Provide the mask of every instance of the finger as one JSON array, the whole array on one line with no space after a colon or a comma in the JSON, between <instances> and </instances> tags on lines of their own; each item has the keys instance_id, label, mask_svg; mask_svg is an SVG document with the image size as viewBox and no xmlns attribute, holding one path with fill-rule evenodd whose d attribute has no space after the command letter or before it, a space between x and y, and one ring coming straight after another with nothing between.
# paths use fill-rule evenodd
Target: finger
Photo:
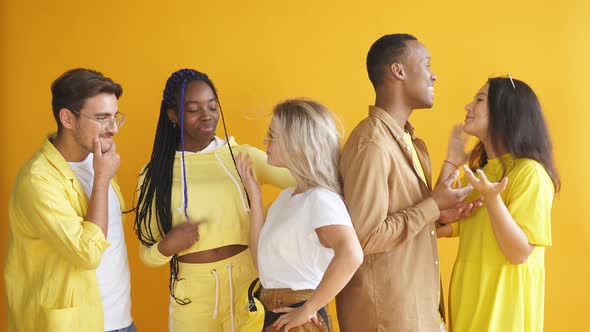
<instances>
[{"instance_id":1,"label":"finger","mask_svg":"<svg viewBox=\"0 0 590 332\"><path fill-rule=\"evenodd\" d=\"M273 325L273 326L276 330L280 330L286 323L284 317L286 316L281 316Z\"/></svg>"},{"instance_id":2,"label":"finger","mask_svg":"<svg viewBox=\"0 0 590 332\"><path fill-rule=\"evenodd\" d=\"M468 182L473 186L474 186L479 183L479 179L477 179L469 167L466 166L468 165L463 165L463 169L467 178Z\"/></svg>"},{"instance_id":3,"label":"finger","mask_svg":"<svg viewBox=\"0 0 590 332\"><path fill-rule=\"evenodd\" d=\"M483 171L480 169L478 169L477 172L479 179L485 183L486 183L490 182Z\"/></svg>"},{"instance_id":4,"label":"finger","mask_svg":"<svg viewBox=\"0 0 590 332\"><path fill-rule=\"evenodd\" d=\"M461 213L461 218L463 218L467 217L472 214L471 213L473 208L473 203L469 203L471 204L467 204L462 214Z\"/></svg>"},{"instance_id":5,"label":"finger","mask_svg":"<svg viewBox=\"0 0 590 332\"><path fill-rule=\"evenodd\" d=\"M244 159L244 168L247 172L251 168L252 162L251 158L250 157L247 153Z\"/></svg>"},{"instance_id":6,"label":"finger","mask_svg":"<svg viewBox=\"0 0 590 332\"><path fill-rule=\"evenodd\" d=\"M461 216L465 210L466 208L465 206L461 206L457 211L456 216L457 214L457 217Z\"/></svg>"},{"instance_id":7,"label":"finger","mask_svg":"<svg viewBox=\"0 0 590 332\"><path fill-rule=\"evenodd\" d=\"M504 177L500 183L500 192L504 191L506 189L508 182L508 178L506 177Z\"/></svg>"},{"instance_id":8,"label":"finger","mask_svg":"<svg viewBox=\"0 0 590 332\"><path fill-rule=\"evenodd\" d=\"M462 201L473 191L474 187L471 185L458 189L456 189L454 190L458 197L462 199L459 200Z\"/></svg>"},{"instance_id":9,"label":"finger","mask_svg":"<svg viewBox=\"0 0 590 332\"><path fill-rule=\"evenodd\" d=\"M254 167L253 169L252 164L251 162L248 166L248 174L253 178L251 179L256 179L256 177L254 171Z\"/></svg>"},{"instance_id":10,"label":"finger","mask_svg":"<svg viewBox=\"0 0 590 332\"><path fill-rule=\"evenodd\" d=\"M286 313L290 312L294 310L294 308L288 307L282 307L280 308L274 309L273 312L278 313Z\"/></svg>"},{"instance_id":11,"label":"finger","mask_svg":"<svg viewBox=\"0 0 590 332\"><path fill-rule=\"evenodd\" d=\"M311 320L312 322L317 325L321 325L321 323L319 319L318 318L317 314L315 315L311 318Z\"/></svg>"},{"instance_id":12,"label":"finger","mask_svg":"<svg viewBox=\"0 0 590 332\"><path fill-rule=\"evenodd\" d=\"M241 152L239 152L236 157L235 159L237 168L239 169L237 170L240 170L242 166L242 161Z\"/></svg>"},{"instance_id":13,"label":"finger","mask_svg":"<svg viewBox=\"0 0 590 332\"><path fill-rule=\"evenodd\" d=\"M464 124L462 123L458 123L460 124L456 124L453 128L453 133L455 137L463 137L463 130Z\"/></svg>"},{"instance_id":14,"label":"finger","mask_svg":"<svg viewBox=\"0 0 590 332\"><path fill-rule=\"evenodd\" d=\"M112 142L112 143L108 151L108 152L115 153L116 151L116 143L113 139Z\"/></svg>"},{"instance_id":15,"label":"finger","mask_svg":"<svg viewBox=\"0 0 590 332\"><path fill-rule=\"evenodd\" d=\"M248 170L249 170L251 162L249 155L250 154L245 154L242 161L243 167L243 169L247 175Z\"/></svg>"},{"instance_id":16,"label":"finger","mask_svg":"<svg viewBox=\"0 0 590 332\"><path fill-rule=\"evenodd\" d=\"M202 225L207 223L207 219L206 218L202 218L197 221L192 223L194 223L198 228L201 224Z\"/></svg>"},{"instance_id":17,"label":"finger","mask_svg":"<svg viewBox=\"0 0 590 332\"><path fill-rule=\"evenodd\" d=\"M92 142L93 144L93 152L95 157L101 157L102 155L101 143L99 138L97 137L95 137Z\"/></svg>"},{"instance_id":18,"label":"finger","mask_svg":"<svg viewBox=\"0 0 590 332\"><path fill-rule=\"evenodd\" d=\"M459 174L460 173L458 169L455 169L453 172L445 181L446 186L450 187L453 182L458 178Z\"/></svg>"}]
</instances>

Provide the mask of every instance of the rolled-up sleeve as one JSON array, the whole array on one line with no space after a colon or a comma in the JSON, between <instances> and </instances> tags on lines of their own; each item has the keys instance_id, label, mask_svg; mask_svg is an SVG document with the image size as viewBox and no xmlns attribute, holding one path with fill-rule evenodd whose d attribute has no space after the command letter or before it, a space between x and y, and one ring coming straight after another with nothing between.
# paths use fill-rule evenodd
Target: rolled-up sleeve
<instances>
[{"instance_id":1,"label":"rolled-up sleeve","mask_svg":"<svg viewBox=\"0 0 590 332\"><path fill-rule=\"evenodd\" d=\"M415 205L392 213L389 212L390 200L396 197L389 197L396 194L391 192L388 182L392 162L382 148L375 141L364 141L344 153L340 165L340 171L343 177L344 193L344 198L365 254L366 255L384 252L392 250L401 243L416 236L427 224L432 223L439 218L439 210L433 199L429 197Z\"/></svg>"},{"instance_id":2,"label":"rolled-up sleeve","mask_svg":"<svg viewBox=\"0 0 590 332\"><path fill-rule=\"evenodd\" d=\"M96 269L100 263L103 253L110 244L106 239L100 227L80 217L70 202L62 183L53 182L49 179L36 176L29 176L23 179L15 193L16 206L19 206L19 212L22 216L21 221L36 235L47 242L57 252L75 266L85 269Z\"/></svg>"}]
</instances>

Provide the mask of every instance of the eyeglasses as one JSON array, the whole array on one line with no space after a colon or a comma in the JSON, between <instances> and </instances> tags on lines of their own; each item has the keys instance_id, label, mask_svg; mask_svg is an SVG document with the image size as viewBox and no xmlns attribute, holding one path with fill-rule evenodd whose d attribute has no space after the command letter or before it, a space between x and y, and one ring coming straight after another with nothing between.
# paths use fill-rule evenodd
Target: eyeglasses
<instances>
[{"instance_id":1,"label":"eyeglasses","mask_svg":"<svg viewBox=\"0 0 590 332\"><path fill-rule=\"evenodd\" d=\"M71 111L71 112L82 116L89 119L97 122L100 123L101 127L101 131L104 131L111 130L116 127L118 129L120 129L123 125L127 116L123 113L119 112L115 114L113 118L96 119L92 117L87 116L78 111Z\"/></svg>"},{"instance_id":2,"label":"eyeglasses","mask_svg":"<svg viewBox=\"0 0 590 332\"><path fill-rule=\"evenodd\" d=\"M276 141L280 140L277 138L273 138L272 133L271 135L270 129L267 133L267 134L263 141L264 144L267 145L270 143L268 142Z\"/></svg>"}]
</instances>

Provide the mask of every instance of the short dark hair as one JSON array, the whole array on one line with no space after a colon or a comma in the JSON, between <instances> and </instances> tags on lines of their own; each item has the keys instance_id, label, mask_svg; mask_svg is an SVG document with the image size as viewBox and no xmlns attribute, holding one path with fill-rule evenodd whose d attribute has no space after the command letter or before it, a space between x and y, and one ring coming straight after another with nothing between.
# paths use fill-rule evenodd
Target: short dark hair
<instances>
[{"instance_id":1,"label":"short dark hair","mask_svg":"<svg viewBox=\"0 0 590 332\"><path fill-rule=\"evenodd\" d=\"M79 112L83 107L87 99L95 96L101 93L107 93L114 94L118 99L123 93L121 85L97 71L89 69L79 68L75 68L64 73L53 82L51 86L52 96L52 104L53 114L58 126L58 130L61 130L62 126L59 116L59 112L63 107L75 113Z\"/></svg>"},{"instance_id":2,"label":"short dark hair","mask_svg":"<svg viewBox=\"0 0 590 332\"><path fill-rule=\"evenodd\" d=\"M560 178L555 166L549 133L539 100L532 88L523 81L506 77L494 77L487 80L489 85L488 98L489 120L488 135L493 148L497 151L503 149L517 158L527 158L535 160L544 166L552 181L556 193L560 190ZM475 169L480 168L487 164L488 157L483 144L479 142L474 149L470 158L470 168Z\"/></svg>"},{"instance_id":3,"label":"short dark hair","mask_svg":"<svg viewBox=\"0 0 590 332\"><path fill-rule=\"evenodd\" d=\"M373 86L377 86L382 81L385 70L388 67L392 64L398 62L405 53L407 48L406 41L417 40L417 38L409 34L391 34L383 36L373 43L368 53L366 63L369 78Z\"/></svg>"}]
</instances>

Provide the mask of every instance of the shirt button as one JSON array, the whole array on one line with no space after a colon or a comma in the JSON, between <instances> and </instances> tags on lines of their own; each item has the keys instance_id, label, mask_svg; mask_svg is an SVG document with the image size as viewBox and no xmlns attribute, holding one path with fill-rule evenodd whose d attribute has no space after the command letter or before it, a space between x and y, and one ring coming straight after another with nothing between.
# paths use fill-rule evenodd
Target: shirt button
<instances>
[{"instance_id":1,"label":"shirt button","mask_svg":"<svg viewBox=\"0 0 590 332\"><path fill-rule=\"evenodd\" d=\"M406 146L406 148L409 152L411 148L410 147L410 146Z\"/></svg>"},{"instance_id":2,"label":"shirt button","mask_svg":"<svg viewBox=\"0 0 590 332\"><path fill-rule=\"evenodd\" d=\"M431 235L435 235L435 231L431 231Z\"/></svg>"},{"instance_id":3,"label":"shirt button","mask_svg":"<svg viewBox=\"0 0 590 332\"><path fill-rule=\"evenodd\" d=\"M435 261L435 265L438 265L438 261Z\"/></svg>"}]
</instances>

